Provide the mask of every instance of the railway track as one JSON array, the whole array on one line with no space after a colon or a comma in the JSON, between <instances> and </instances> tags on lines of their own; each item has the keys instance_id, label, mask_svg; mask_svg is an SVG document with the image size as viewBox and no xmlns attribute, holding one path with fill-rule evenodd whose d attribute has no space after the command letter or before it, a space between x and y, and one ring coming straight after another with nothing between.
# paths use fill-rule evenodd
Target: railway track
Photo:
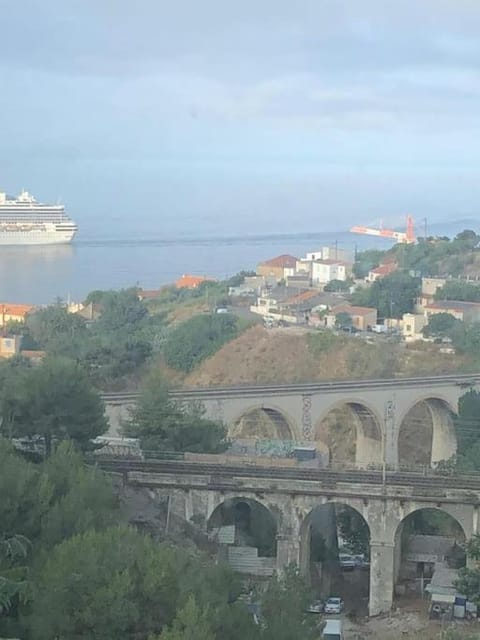
<instances>
[{"instance_id":1,"label":"railway track","mask_svg":"<svg viewBox=\"0 0 480 640\"><path fill-rule=\"evenodd\" d=\"M343 390L356 391L370 389L380 389L441 386L448 386L452 384L468 387L480 383L480 373L468 374L405 378L362 380L334 380L325 382L313 383L269 385L254 386L250 385L231 387L200 388L192 389L175 389L170 392L171 396L184 399L215 398L240 396L244 397L264 395L293 395L297 394L339 391ZM103 400L108 403L135 402L138 397L139 393L135 392L123 393L102 393Z\"/></svg>"},{"instance_id":2,"label":"railway track","mask_svg":"<svg viewBox=\"0 0 480 640\"><path fill-rule=\"evenodd\" d=\"M229 477L247 477L289 480L301 480L335 484L342 483L355 483L379 485L384 483L384 477L382 471L358 470L335 471L328 469L265 467L253 465L228 465L209 463L164 460L158 461L149 460L141 461L104 459L96 462L106 472L126 473L131 472L156 473L160 474L165 473L184 475L203 475ZM414 486L424 489L455 489L480 491L480 476L446 476L424 475L418 472L400 472L388 471L385 475L385 484L389 486Z\"/></svg>"}]
</instances>

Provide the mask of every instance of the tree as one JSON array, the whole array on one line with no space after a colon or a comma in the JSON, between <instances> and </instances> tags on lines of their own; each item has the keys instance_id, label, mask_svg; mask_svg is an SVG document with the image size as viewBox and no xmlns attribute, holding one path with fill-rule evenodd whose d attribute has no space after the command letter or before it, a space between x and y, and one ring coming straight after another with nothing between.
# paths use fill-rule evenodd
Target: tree
<instances>
[{"instance_id":1,"label":"tree","mask_svg":"<svg viewBox=\"0 0 480 640\"><path fill-rule=\"evenodd\" d=\"M362 279L366 277L371 269L378 266L383 258L384 258L387 252L380 250L367 250L358 253L356 256L353 268L353 272L356 278Z\"/></svg>"},{"instance_id":2,"label":"tree","mask_svg":"<svg viewBox=\"0 0 480 640\"><path fill-rule=\"evenodd\" d=\"M344 508L336 513L336 520L342 539L344 540L349 551L354 554L362 554L369 555L370 534L368 525L362 516L353 509Z\"/></svg>"},{"instance_id":3,"label":"tree","mask_svg":"<svg viewBox=\"0 0 480 640\"><path fill-rule=\"evenodd\" d=\"M346 281L335 279L328 282L324 287L324 292L348 292L350 288L351 284L349 281Z\"/></svg>"},{"instance_id":4,"label":"tree","mask_svg":"<svg viewBox=\"0 0 480 640\"><path fill-rule=\"evenodd\" d=\"M464 568L460 570L458 580L454 583L459 593L466 595L468 599L480 606L480 569L478 566L474 568ZM480 535L475 533L467 543L466 548L467 556L478 562L480 559Z\"/></svg>"},{"instance_id":5,"label":"tree","mask_svg":"<svg viewBox=\"0 0 480 640\"><path fill-rule=\"evenodd\" d=\"M472 230L467 229L457 234L453 242L461 249L473 251L472 250L477 247L480 241L480 237Z\"/></svg>"},{"instance_id":6,"label":"tree","mask_svg":"<svg viewBox=\"0 0 480 640\"><path fill-rule=\"evenodd\" d=\"M140 439L142 448L147 450L188 451L192 452L215 453L223 451L227 448L226 436L227 432L225 426L221 423L205 418L202 406L197 404L185 404L173 399L169 395L168 386L162 376L158 374L151 374L144 385L142 393L124 426L125 435Z\"/></svg>"},{"instance_id":7,"label":"tree","mask_svg":"<svg viewBox=\"0 0 480 640\"><path fill-rule=\"evenodd\" d=\"M16 423L28 412L28 386L27 377L29 373L30 366L28 361L25 361L20 358L13 358L0 363L0 432L10 440L13 436Z\"/></svg>"},{"instance_id":8,"label":"tree","mask_svg":"<svg viewBox=\"0 0 480 640\"><path fill-rule=\"evenodd\" d=\"M63 305L52 305L28 315L26 321L26 328L34 342L42 348L52 352L64 355L73 355L73 351L77 341L86 335L86 329L84 320L76 314L70 313Z\"/></svg>"},{"instance_id":9,"label":"tree","mask_svg":"<svg viewBox=\"0 0 480 640\"><path fill-rule=\"evenodd\" d=\"M265 628L262 634L263 640L290 640L294 639L313 640L318 638L318 632L317 621L305 611L311 600L311 595L296 565L290 565L280 577L274 576L269 583L262 599L261 611L265 622Z\"/></svg>"},{"instance_id":10,"label":"tree","mask_svg":"<svg viewBox=\"0 0 480 640\"><path fill-rule=\"evenodd\" d=\"M420 291L420 280L409 275L401 271L396 272L377 280L369 287L355 292L352 296L352 300L354 304L377 308L379 316L385 318L401 318L404 313L409 313L413 311L415 300Z\"/></svg>"},{"instance_id":11,"label":"tree","mask_svg":"<svg viewBox=\"0 0 480 640\"><path fill-rule=\"evenodd\" d=\"M39 436L43 439L46 455L50 455L54 441L70 439L83 449L88 448L92 439L104 433L107 427L103 403L98 393L93 387L84 372L75 362L62 358L46 358L40 366L32 368L24 379L26 402L26 408L21 406L21 417L16 423L15 432L20 435Z\"/></svg>"},{"instance_id":12,"label":"tree","mask_svg":"<svg viewBox=\"0 0 480 640\"><path fill-rule=\"evenodd\" d=\"M238 319L230 314L209 314L195 316L174 328L168 335L164 347L164 354L167 365L182 371L188 372L195 368L200 362L214 353L226 343L236 337L239 332Z\"/></svg>"},{"instance_id":13,"label":"tree","mask_svg":"<svg viewBox=\"0 0 480 640\"><path fill-rule=\"evenodd\" d=\"M335 319L335 326L339 328L351 328L353 325L353 320L351 315L347 312L340 312L336 314Z\"/></svg>"},{"instance_id":14,"label":"tree","mask_svg":"<svg viewBox=\"0 0 480 640\"><path fill-rule=\"evenodd\" d=\"M19 535L14 535L10 537L5 537L5 535L0 535L0 615L11 607L13 601L17 596L26 601L28 598L30 584L27 578L28 574L27 567L23 564L27 556L30 546L29 540L23 536Z\"/></svg>"},{"instance_id":15,"label":"tree","mask_svg":"<svg viewBox=\"0 0 480 640\"><path fill-rule=\"evenodd\" d=\"M29 624L32 640L49 640L57 637L72 640L116 640L120 638L134 638L144 640L152 633L158 633L174 618L178 597L176 555L167 547L163 546L127 527L119 526L99 532L91 530L66 540L53 548L37 576Z\"/></svg>"},{"instance_id":16,"label":"tree","mask_svg":"<svg viewBox=\"0 0 480 640\"><path fill-rule=\"evenodd\" d=\"M102 312L97 324L98 331L117 332L121 330L130 332L134 332L136 328L147 315L148 311L144 303L139 300L137 288L131 288L118 291L106 291L101 299Z\"/></svg>"},{"instance_id":17,"label":"tree","mask_svg":"<svg viewBox=\"0 0 480 640\"><path fill-rule=\"evenodd\" d=\"M43 548L50 548L73 535L91 530L102 530L118 522L120 518L118 501L113 491L110 479L94 467L86 467L83 458L73 447L71 443L63 442L44 464L42 469L44 477L51 488L51 499L48 508L42 516L40 523L39 542Z\"/></svg>"},{"instance_id":18,"label":"tree","mask_svg":"<svg viewBox=\"0 0 480 640\"><path fill-rule=\"evenodd\" d=\"M434 296L435 300L446 300L465 301L480 302L480 285L460 280L448 280L443 287L438 288Z\"/></svg>"},{"instance_id":19,"label":"tree","mask_svg":"<svg viewBox=\"0 0 480 640\"><path fill-rule=\"evenodd\" d=\"M424 336L449 336L457 322L459 322L451 313L438 313L430 316L428 324L423 328L422 332Z\"/></svg>"},{"instance_id":20,"label":"tree","mask_svg":"<svg viewBox=\"0 0 480 640\"><path fill-rule=\"evenodd\" d=\"M170 629L164 630L158 640L214 640L217 638L212 629L210 621L210 612L208 608L202 610L197 604L194 597L191 595L186 604L178 613ZM151 640L156 640L152 637Z\"/></svg>"}]
</instances>

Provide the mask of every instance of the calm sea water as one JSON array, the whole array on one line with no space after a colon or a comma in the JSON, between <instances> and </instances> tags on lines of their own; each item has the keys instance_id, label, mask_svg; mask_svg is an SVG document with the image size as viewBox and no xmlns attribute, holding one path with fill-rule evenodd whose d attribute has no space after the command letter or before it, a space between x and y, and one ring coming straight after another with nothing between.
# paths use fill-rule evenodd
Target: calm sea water
<instances>
[{"instance_id":1,"label":"calm sea water","mask_svg":"<svg viewBox=\"0 0 480 640\"><path fill-rule=\"evenodd\" d=\"M52 302L58 297L78 301L84 299L87 293L94 289L119 288L138 285L146 289L152 289L173 281L184 273L212 276L221 279L244 269L254 269L258 262L286 252L300 257L306 253L337 242L339 248L351 250L369 248L388 248L391 244L376 238L354 235L347 232L318 233L221 236L217 237L185 237L121 239L92 240L79 235L72 245L43 247L0 247L0 301L23 303L44 304Z\"/></svg>"}]
</instances>

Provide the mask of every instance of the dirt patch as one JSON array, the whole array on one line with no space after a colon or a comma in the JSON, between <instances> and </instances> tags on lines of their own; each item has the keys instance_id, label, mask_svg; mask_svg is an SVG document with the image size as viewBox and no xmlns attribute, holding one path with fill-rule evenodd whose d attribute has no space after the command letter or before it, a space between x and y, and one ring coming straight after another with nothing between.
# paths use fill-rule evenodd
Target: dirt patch
<instances>
[{"instance_id":1,"label":"dirt patch","mask_svg":"<svg viewBox=\"0 0 480 640\"><path fill-rule=\"evenodd\" d=\"M298 327L271 329L255 326L248 330L225 346L203 363L185 379L185 386L216 386L250 384L275 384L320 381L330 379L380 378L404 375L415 375L452 372L459 369L464 360L456 356L441 354L436 350L429 351L405 349L404 345L386 342L370 344L361 339L345 336L335 336L327 332L321 333Z\"/></svg>"},{"instance_id":2,"label":"dirt patch","mask_svg":"<svg viewBox=\"0 0 480 640\"><path fill-rule=\"evenodd\" d=\"M350 640L440 640L447 637L447 632L451 631L455 633L455 638L467 638L480 637L480 623L465 623L459 622L443 624L437 621L429 620L425 611L409 611L401 610L388 615L353 622L347 618L344 623L344 636Z\"/></svg>"}]
</instances>

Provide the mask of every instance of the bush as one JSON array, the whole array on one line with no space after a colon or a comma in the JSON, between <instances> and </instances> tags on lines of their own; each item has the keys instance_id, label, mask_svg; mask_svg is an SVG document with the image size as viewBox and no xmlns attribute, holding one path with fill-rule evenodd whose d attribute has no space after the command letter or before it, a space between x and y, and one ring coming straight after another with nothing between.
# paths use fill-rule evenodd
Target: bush
<instances>
[{"instance_id":1,"label":"bush","mask_svg":"<svg viewBox=\"0 0 480 640\"><path fill-rule=\"evenodd\" d=\"M212 355L226 343L233 339L240 333L237 318L229 314L219 315L210 314L206 315L198 315L179 325L168 334L163 350L167 365L187 373L192 370L201 362Z\"/></svg>"}]
</instances>

